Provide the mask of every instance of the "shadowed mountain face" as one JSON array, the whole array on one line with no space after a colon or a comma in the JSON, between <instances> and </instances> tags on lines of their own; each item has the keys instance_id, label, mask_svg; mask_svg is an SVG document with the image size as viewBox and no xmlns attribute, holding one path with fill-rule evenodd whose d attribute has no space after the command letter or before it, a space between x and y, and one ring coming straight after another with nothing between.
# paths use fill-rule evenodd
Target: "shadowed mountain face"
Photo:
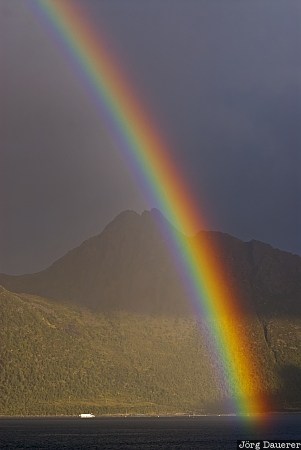
<instances>
[{"instance_id":1,"label":"shadowed mountain face","mask_svg":"<svg viewBox=\"0 0 301 450\"><path fill-rule=\"evenodd\" d=\"M158 228L158 221L164 220L161 214L145 212L141 216L131 210L122 213L106 227L102 233L86 241L77 248L69 252L47 269L37 274L21 276L0 276L0 284L13 291L20 292L34 293L53 299L67 301L99 311L109 311L116 310L132 312L155 313L166 313L170 312L185 313L188 307L187 301L169 250Z\"/></svg>"},{"instance_id":2,"label":"shadowed mountain face","mask_svg":"<svg viewBox=\"0 0 301 450\"><path fill-rule=\"evenodd\" d=\"M273 248L269 245L258 241L243 242L226 234L214 232L206 232L208 238L213 240L218 250L222 265L230 283L234 286L238 293L240 301L247 301L255 310L261 316L301 316L301 257Z\"/></svg>"},{"instance_id":3,"label":"shadowed mountain face","mask_svg":"<svg viewBox=\"0 0 301 450\"><path fill-rule=\"evenodd\" d=\"M123 212L108 225L101 234L86 241L77 248L69 252L46 270L32 275L16 276L0 275L0 284L12 291L36 294L60 301L69 302L99 311L120 311L161 314L190 314L193 309L178 268L166 233L162 232L165 220L157 210L140 214L130 211ZM301 315L301 258L256 241L246 243L223 233L202 231L203 238L213 240L230 284L234 285L241 302L245 302L263 316L291 315ZM200 234L188 239L196 240L200 238Z\"/></svg>"}]
</instances>

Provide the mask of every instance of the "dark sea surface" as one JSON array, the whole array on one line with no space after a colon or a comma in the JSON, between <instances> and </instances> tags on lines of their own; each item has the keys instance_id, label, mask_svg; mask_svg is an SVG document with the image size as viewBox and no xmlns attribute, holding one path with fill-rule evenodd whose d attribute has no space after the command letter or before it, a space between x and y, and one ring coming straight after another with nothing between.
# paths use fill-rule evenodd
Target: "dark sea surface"
<instances>
[{"instance_id":1,"label":"dark sea surface","mask_svg":"<svg viewBox=\"0 0 301 450\"><path fill-rule=\"evenodd\" d=\"M301 436L301 414L277 414L265 419L261 418L254 423L248 419L241 420L231 416L189 417L148 417L104 418L85 419L75 418L6 418L0 419L0 449L111 449L115 450L132 449L163 449L200 449L213 450L220 449L231 450L236 449L236 440L287 440L291 439L300 440Z\"/></svg>"}]
</instances>

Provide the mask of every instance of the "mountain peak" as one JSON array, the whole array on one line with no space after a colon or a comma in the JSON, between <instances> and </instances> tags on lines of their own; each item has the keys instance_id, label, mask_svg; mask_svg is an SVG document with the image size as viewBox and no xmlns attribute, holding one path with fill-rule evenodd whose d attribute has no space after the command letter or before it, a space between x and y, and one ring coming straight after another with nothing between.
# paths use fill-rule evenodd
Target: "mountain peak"
<instances>
[{"instance_id":1,"label":"mountain peak","mask_svg":"<svg viewBox=\"0 0 301 450\"><path fill-rule=\"evenodd\" d=\"M170 249L172 245L170 229L171 225L158 209L153 209L139 214L132 210L123 211L98 235L87 240L77 248L73 249L47 269L37 274L21 276L0 276L0 282L4 287L16 292L25 292L40 295L60 301L66 301L94 309L105 311L119 310L149 313L162 313L181 314L190 308L186 290L182 282L174 256ZM230 283L236 286L242 298L254 305L258 311L272 311L300 313L301 278L301 258L260 243L245 243L225 233L203 231L204 239L212 240L218 250L220 259ZM198 234L188 240L200 239Z\"/></svg>"}]
</instances>

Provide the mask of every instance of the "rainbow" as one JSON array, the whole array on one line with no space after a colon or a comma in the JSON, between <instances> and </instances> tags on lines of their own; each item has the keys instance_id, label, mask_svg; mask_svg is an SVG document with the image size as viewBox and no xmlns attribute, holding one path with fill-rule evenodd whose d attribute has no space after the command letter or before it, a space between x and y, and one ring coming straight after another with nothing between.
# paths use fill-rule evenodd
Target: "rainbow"
<instances>
[{"instance_id":1,"label":"rainbow","mask_svg":"<svg viewBox=\"0 0 301 450\"><path fill-rule=\"evenodd\" d=\"M138 99L118 64L106 47L104 38L93 27L85 12L79 8L78 3L71 0L32 0L33 7L38 14L43 16L52 28L56 37L86 81L88 89L93 92L93 98L107 121L113 138L117 140L121 152L126 152L137 166L153 197L170 222L178 229L186 233L199 229L206 229L206 223L178 168L172 160L170 150ZM188 240L170 229L174 246L181 259L193 290L198 300L199 307L211 330L212 340L227 382L229 391L234 401L236 414L247 414L265 411L267 406L263 396L260 392L261 376L254 364L256 357L251 345L251 339L246 330L248 329L238 297L233 288L229 284L218 257L218 252L213 243L204 238L200 232L198 240Z\"/></svg>"}]
</instances>

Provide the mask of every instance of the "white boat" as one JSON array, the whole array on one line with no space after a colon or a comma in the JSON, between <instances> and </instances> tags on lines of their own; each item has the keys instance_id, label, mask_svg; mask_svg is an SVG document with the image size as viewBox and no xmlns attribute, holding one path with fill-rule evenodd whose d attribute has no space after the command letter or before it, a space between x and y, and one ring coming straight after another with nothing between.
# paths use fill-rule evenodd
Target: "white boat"
<instances>
[{"instance_id":1,"label":"white boat","mask_svg":"<svg viewBox=\"0 0 301 450\"><path fill-rule=\"evenodd\" d=\"M93 418L96 416L90 413L83 413L78 416L81 418Z\"/></svg>"}]
</instances>

